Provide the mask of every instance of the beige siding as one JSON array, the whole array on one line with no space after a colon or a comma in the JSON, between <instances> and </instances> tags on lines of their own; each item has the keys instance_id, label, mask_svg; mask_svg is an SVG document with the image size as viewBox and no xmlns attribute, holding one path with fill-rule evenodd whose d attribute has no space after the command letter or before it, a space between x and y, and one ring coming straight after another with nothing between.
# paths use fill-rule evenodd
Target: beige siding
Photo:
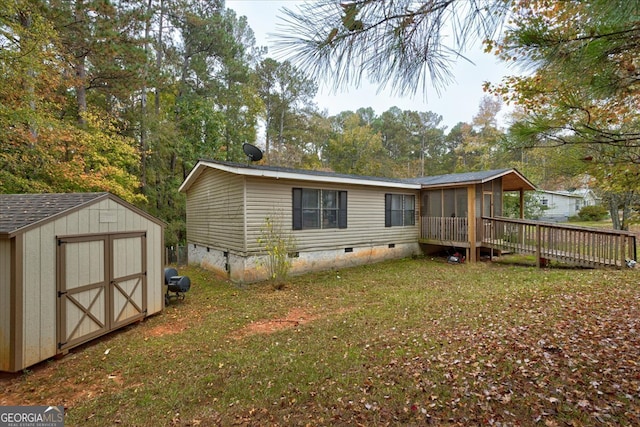
<instances>
[{"instance_id":1,"label":"beige siding","mask_svg":"<svg viewBox=\"0 0 640 427\"><path fill-rule=\"evenodd\" d=\"M416 217L416 225L407 227L385 227L385 193L412 194L416 196L416 210L419 206L419 191L351 185L346 186L324 185L320 183L308 183L301 181L252 178L247 178L247 252L255 252L260 250L257 241L266 216L276 213L281 217L284 228L291 231L295 238L298 251L311 251L366 247L391 244L414 243L419 239L419 222ZM292 191L294 187L347 191L347 229L292 230Z\"/></svg>"},{"instance_id":2,"label":"beige siding","mask_svg":"<svg viewBox=\"0 0 640 427\"><path fill-rule=\"evenodd\" d=\"M46 234L52 227L40 227L28 231L24 236L24 255L22 259L24 275L24 281L23 285L24 295L22 311L23 315L23 365L28 366L43 360L42 353L44 347L45 358L55 355L56 347L55 323L56 319L56 297L55 264L50 265L51 258L43 253L48 250L55 252L55 246L44 241L41 231ZM45 325L45 330L41 332L41 325ZM47 328L47 324L51 325L51 329Z\"/></svg>"},{"instance_id":3,"label":"beige siding","mask_svg":"<svg viewBox=\"0 0 640 427\"><path fill-rule=\"evenodd\" d=\"M155 227L149 227L147 231L147 313L152 314L160 312L163 308L164 304L164 239L162 227L156 225Z\"/></svg>"},{"instance_id":4,"label":"beige siding","mask_svg":"<svg viewBox=\"0 0 640 427\"><path fill-rule=\"evenodd\" d=\"M188 190L186 214L187 226L187 239L188 243L226 250L244 251L244 178L217 170L207 169Z\"/></svg>"},{"instance_id":5,"label":"beige siding","mask_svg":"<svg viewBox=\"0 0 640 427\"><path fill-rule=\"evenodd\" d=\"M66 291L72 290L99 283L105 283L107 272L105 262L105 240L98 241L72 242L65 244L66 261L65 265ZM66 320L65 329L68 335L64 337L64 341L77 339L100 330L100 326L89 317L85 315L84 311L72 303L68 303L66 309ZM83 292L75 293L74 297L84 307L91 308L90 313L106 325L108 315L105 309L106 298L104 285Z\"/></svg>"},{"instance_id":6,"label":"beige siding","mask_svg":"<svg viewBox=\"0 0 640 427\"><path fill-rule=\"evenodd\" d=\"M11 263L11 244L9 239L0 239L0 370L7 371L10 369L10 335L11 331L10 287Z\"/></svg>"},{"instance_id":7,"label":"beige siding","mask_svg":"<svg viewBox=\"0 0 640 427\"><path fill-rule=\"evenodd\" d=\"M162 310L164 301L163 286L164 281L163 240L162 227L150 219L111 199L107 199L80 211L82 217L86 217L89 233L114 233L134 231L147 231L147 306L148 314L153 314Z\"/></svg>"},{"instance_id":8,"label":"beige siding","mask_svg":"<svg viewBox=\"0 0 640 427\"><path fill-rule=\"evenodd\" d=\"M23 259L24 281L22 285L24 289L23 314L23 366L25 367L54 356L57 352L56 319L56 237L83 234L95 234L134 231L147 231L147 300L148 314L159 312L163 306L163 283L162 226L112 199L106 199L99 202L24 232L24 255Z\"/></svg>"}]
</instances>

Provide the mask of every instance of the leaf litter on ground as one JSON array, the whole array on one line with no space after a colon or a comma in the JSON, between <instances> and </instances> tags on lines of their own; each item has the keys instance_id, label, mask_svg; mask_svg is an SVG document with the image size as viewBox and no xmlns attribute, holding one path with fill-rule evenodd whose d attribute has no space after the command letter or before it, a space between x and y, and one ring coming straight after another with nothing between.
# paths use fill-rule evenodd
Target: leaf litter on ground
<instances>
[{"instance_id":1,"label":"leaf litter on ground","mask_svg":"<svg viewBox=\"0 0 640 427\"><path fill-rule=\"evenodd\" d=\"M193 277L193 291L182 303L170 305L161 315L75 350L64 359L43 364L22 375L3 378L3 404L65 404L70 425L151 425L156 422L165 425L542 425L640 425L640 289L637 272L629 270L603 270L539 269L491 263L452 265L436 260L415 259L295 277L279 292L264 283L239 287L193 267L184 271ZM260 333L245 333L260 324ZM278 327L265 328L271 318Z\"/></svg>"}]
</instances>

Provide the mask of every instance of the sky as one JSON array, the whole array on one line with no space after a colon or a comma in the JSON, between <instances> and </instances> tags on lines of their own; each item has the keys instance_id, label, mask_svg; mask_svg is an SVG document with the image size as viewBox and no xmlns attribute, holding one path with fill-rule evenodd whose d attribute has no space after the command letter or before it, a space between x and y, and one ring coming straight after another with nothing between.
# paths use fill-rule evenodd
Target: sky
<instances>
[{"instance_id":1,"label":"sky","mask_svg":"<svg viewBox=\"0 0 640 427\"><path fill-rule=\"evenodd\" d=\"M378 116L394 106L404 110L411 110L423 112L431 111L442 116L442 124L449 130L459 122L471 122L478 111L481 99L485 94L482 89L482 85L485 81L499 83L504 75L516 74L492 55L484 53L478 43L474 48L465 53L474 64L461 60L453 68L454 81L438 94L435 89L428 87L427 98L422 92L400 96L393 96L389 90L379 92L378 87L367 82L362 82L360 87L352 87L337 93L325 82L317 81L319 89L315 101L321 111L326 110L331 116L344 111L355 111L360 108L371 107ZM226 7L234 10L238 16L246 16L249 24L255 34L257 46L267 46L271 53L273 40L270 34L275 33L279 17L283 16L280 8L285 7L295 10L295 5L303 2L294 0L277 1L267 0L226 0ZM286 59L274 57L278 62Z\"/></svg>"}]
</instances>

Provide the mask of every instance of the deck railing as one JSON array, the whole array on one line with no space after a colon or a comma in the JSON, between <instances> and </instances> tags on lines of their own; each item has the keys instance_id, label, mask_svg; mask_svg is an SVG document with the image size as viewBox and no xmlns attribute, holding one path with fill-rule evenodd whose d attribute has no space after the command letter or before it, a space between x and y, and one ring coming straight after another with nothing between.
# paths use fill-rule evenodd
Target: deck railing
<instances>
[{"instance_id":1,"label":"deck railing","mask_svg":"<svg viewBox=\"0 0 640 427\"><path fill-rule=\"evenodd\" d=\"M421 217L421 238L425 240L452 242L468 243L468 223L467 218L457 217Z\"/></svg>"},{"instance_id":2,"label":"deck railing","mask_svg":"<svg viewBox=\"0 0 640 427\"><path fill-rule=\"evenodd\" d=\"M535 254L539 263L547 258L585 266L623 266L626 260L636 260L636 242L635 235L627 231L597 229L568 225L516 219L483 217L479 219L478 230L480 234L479 238L482 246L507 251Z\"/></svg>"}]
</instances>

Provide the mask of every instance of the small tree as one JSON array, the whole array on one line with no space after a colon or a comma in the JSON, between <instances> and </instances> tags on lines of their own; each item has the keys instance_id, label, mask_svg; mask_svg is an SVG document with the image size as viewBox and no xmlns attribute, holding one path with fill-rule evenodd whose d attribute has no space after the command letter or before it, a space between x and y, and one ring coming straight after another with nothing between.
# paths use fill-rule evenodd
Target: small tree
<instances>
[{"instance_id":1,"label":"small tree","mask_svg":"<svg viewBox=\"0 0 640 427\"><path fill-rule=\"evenodd\" d=\"M609 213L605 207L598 205L592 206L585 206L579 211L578 216L580 220L585 221L600 221L606 218Z\"/></svg>"},{"instance_id":2,"label":"small tree","mask_svg":"<svg viewBox=\"0 0 640 427\"><path fill-rule=\"evenodd\" d=\"M527 193L524 197L524 215L525 219L539 219L547 208L537 198L532 195ZM520 201L519 196L512 193L505 193L503 199L503 216L511 218L519 218L520 214Z\"/></svg>"},{"instance_id":3,"label":"small tree","mask_svg":"<svg viewBox=\"0 0 640 427\"><path fill-rule=\"evenodd\" d=\"M282 215L275 213L270 216L265 217L260 236L257 241L260 246L266 251L267 255L266 266L269 273L269 279L274 282L276 289L282 289L287 278L291 267L291 261L289 254L296 251L296 245L295 238L283 228Z\"/></svg>"}]
</instances>

